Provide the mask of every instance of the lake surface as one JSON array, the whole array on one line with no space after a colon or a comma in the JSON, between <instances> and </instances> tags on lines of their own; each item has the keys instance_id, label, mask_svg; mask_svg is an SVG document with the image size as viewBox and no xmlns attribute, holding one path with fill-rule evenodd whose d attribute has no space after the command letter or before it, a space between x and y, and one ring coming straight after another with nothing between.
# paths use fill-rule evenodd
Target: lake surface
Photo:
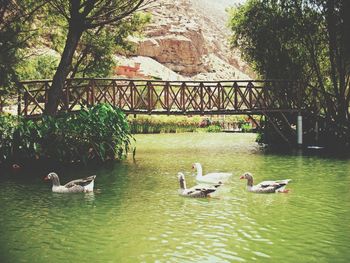
<instances>
[{"instance_id":1,"label":"lake surface","mask_svg":"<svg viewBox=\"0 0 350 263\"><path fill-rule=\"evenodd\" d=\"M94 174L98 175L95 184L96 191L92 194L55 194L51 192L51 185L41 180L42 175L32 176L7 175L0 178L0 262L115 262L319 262L350 262L350 160L297 154L281 155L264 153L254 141L255 134L227 134L189 133L179 134L137 135L137 150L135 162L130 155L127 160L103 168L60 171L61 182ZM204 173L218 171L235 173L229 184L225 185L211 199L191 199L178 196L177 172L181 171L185 173L188 187L194 185L196 181L190 166L194 162L200 162L203 166ZM245 191L246 181L238 178L245 171L253 172L256 182L264 180L291 178L288 194L256 194Z\"/></svg>"}]
</instances>

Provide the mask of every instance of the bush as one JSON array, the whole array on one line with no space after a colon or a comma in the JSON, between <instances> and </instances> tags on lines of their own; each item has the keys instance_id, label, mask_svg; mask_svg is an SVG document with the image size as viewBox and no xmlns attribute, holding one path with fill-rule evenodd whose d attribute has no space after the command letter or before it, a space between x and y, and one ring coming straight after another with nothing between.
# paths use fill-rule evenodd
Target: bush
<instances>
[{"instance_id":1,"label":"bush","mask_svg":"<svg viewBox=\"0 0 350 263\"><path fill-rule=\"evenodd\" d=\"M189 118L185 116L137 116L137 118L130 117L129 120L131 128L131 132L135 134L140 133L146 134L151 133L167 133L188 132L192 132L197 129L200 118Z\"/></svg>"},{"instance_id":2,"label":"bush","mask_svg":"<svg viewBox=\"0 0 350 263\"><path fill-rule=\"evenodd\" d=\"M75 114L68 114L58 117L44 117L36 121L20 119L17 123L11 121L6 125L7 129L6 136L1 136L1 146L5 146L2 156L0 156L0 162L10 159L14 159L19 160L49 158L64 163L81 161L85 163L90 160L104 161L117 158L123 158L128 151L132 137L129 128L125 115L121 110L106 104L101 104L89 109L84 109Z\"/></svg>"},{"instance_id":3,"label":"bush","mask_svg":"<svg viewBox=\"0 0 350 263\"><path fill-rule=\"evenodd\" d=\"M13 146L13 136L17 125L17 121L15 117L10 115L0 115L0 162L8 160L9 157L12 156L13 149L12 144Z\"/></svg>"},{"instance_id":4,"label":"bush","mask_svg":"<svg viewBox=\"0 0 350 263\"><path fill-rule=\"evenodd\" d=\"M47 79L51 78L54 74L58 65L59 61L59 56L51 55L40 55L38 56L34 56L29 58L21 63L17 68L17 72L19 76L20 79Z\"/></svg>"},{"instance_id":5,"label":"bush","mask_svg":"<svg viewBox=\"0 0 350 263\"><path fill-rule=\"evenodd\" d=\"M241 125L241 128L242 132L251 132L253 129L250 123L245 123Z\"/></svg>"},{"instance_id":6,"label":"bush","mask_svg":"<svg viewBox=\"0 0 350 263\"><path fill-rule=\"evenodd\" d=\"M218 125L209 125L206 129L207 132L213 132L211 133L221 132L222 130L222 128Z\"/></svg>"},{"instance_id":7,"label":"bush","mask_svg":"<svg viewBox=\"0 0 350 263\"><path fill-rule=\"evenodd\" d=\"M255 142L259 143L260 144L264 143L265 142L264 139L264 133L263 132L259 132L256 138Z\"/></svg>"}]
</instances>

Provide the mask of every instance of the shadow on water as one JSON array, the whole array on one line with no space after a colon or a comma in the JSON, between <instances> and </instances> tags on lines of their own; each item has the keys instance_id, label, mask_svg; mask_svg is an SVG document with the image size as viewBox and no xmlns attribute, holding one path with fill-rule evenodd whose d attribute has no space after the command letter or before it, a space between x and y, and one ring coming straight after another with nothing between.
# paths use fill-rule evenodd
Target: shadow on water
<instances>
[{"instance_id":1,"label":"shadow on water","mask_svg":"<svg viewBox=\"0 0 350 263\"><path fill-rule=\"evenodd\" d=\"M328 148L313 146L303 146L302 148L298 148L296 147L292 148L284 147L273 147L275 148L267 147L261 147L262 154L263 153L267 155L286 156L305 156L312 157L312 156L321 158L346 160L350 158L350 150L348 149L340 149Z\"/></svg>"}]
</instances>

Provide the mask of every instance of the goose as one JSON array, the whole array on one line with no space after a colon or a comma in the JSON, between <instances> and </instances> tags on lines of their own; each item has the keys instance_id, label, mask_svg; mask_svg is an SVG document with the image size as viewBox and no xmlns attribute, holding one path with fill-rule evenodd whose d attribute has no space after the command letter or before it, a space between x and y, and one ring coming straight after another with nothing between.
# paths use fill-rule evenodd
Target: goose
<instances>
[{"instance_id":1,"label":"goose","mask_svg":"<svg viewBox=\"0 0 350 263\"><path fill-rule=\"evenodd\" d=\"M91 176L84 178L71 181L64 185L60 185L60 183L59 178L57 174L53 172L51 172L43 179L45 180L49 180L53 181L52 192L59 193L69 193L88 192L92 192L94 187L94 180L96 177L96 175Z\"/></svg>"},{"instance_id":2,"label":"goose","mask_svg":"<svg viewBox=\"0 0 350 263\"><path fill-rule=\"evenodd\" d=\"M204 175L202 175L202 167L200 163L195 163L192 165L192 169L196 169L197 171L196 181L198 182L212 184L222 184L228 181L229 177L232 176L232 173L224 173L220 172L216 173L211 173Z\"/></svg>"},{"instance_id":3,"label":"goose","mask_svg":"<svg viewBox=\"0 0 350 263\"><path fill-rule=\"evenodd\" d=\"M290 191L287 189L285 189L285 187L291 179L287 179L274 181L264 181L256 185L253 185L253 177L251 173L247 172L241 176L240 179L247 179L247 189L249 192L260 193L273 193L278 192L283 193L287 193Z\"/></svg>"},{"instance_id":4,"label":"goose","mask_svg":"<svg viewBox=\"0 0 350 263\"><path fill-rule=\"evenodd\" d=\"M216 191L220 184L216 185L206 186L201 185L197 185L193 187L187 189L186 185L185 176L184 174L180 172L178 175L179 182L180 184L179 195L187 197L199 198L210 197L210 194Z\"/></svg>"}]
</instances>

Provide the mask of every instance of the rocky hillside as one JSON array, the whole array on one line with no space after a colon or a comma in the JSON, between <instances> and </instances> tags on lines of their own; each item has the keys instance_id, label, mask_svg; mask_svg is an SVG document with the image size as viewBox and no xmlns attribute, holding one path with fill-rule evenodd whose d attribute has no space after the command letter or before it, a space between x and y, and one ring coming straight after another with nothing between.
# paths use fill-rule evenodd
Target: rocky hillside
<instances>
[{"instance_id":1,"label":"rocky hillside","mask_svg":"<svg viewBox=\"0 0 350 263\"><path fill-rule=\"evenodd\" d=\"M152 10L152 22L147 28L144 38L134 40L137 45L137 49L136 56L148 57L155 60L160 63L165 67L186 78L205 80L208 79L242 79L250 78L249 74L250 70L246 63L241 60L238 51L229 49L228 43L229 31L226 27L227 15L224 8L228 6L228 2L232 4L235 1L221 0L216 1L208 0L159 0ZM141 63L141 70L146 71L150 69L147 63ZM158 73L157 77L165 78Z\"/></svg>"}]
</instances>

